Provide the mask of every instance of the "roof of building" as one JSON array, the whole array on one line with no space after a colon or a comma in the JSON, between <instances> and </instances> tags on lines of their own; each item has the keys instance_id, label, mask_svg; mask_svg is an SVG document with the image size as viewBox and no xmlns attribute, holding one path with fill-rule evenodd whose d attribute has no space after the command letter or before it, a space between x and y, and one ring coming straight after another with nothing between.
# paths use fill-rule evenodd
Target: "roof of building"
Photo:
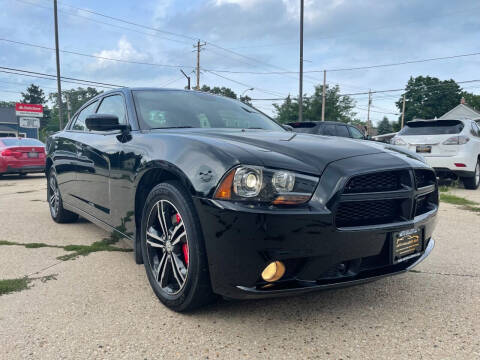
<instances>
[{"instance_id":1,"label":"roof of building","mask_svg":"<svg viewBox=\"0 0 480 360\"><path fill-rule=\"evenodd\" d=\"M17 123L15 107L0 107L0 123Z\"/></svg>"},{"instance_id":2,"label":"roof of building","mask_svg":"<svg viewBox=\"0 0 480 360\"><path fill-rule=\"evenodd\" d=\"M471 107L466 104L461 103L443 115L438 119L443 120L475 120L480 119L480 112Z\"/></svg>"}]
</instances>

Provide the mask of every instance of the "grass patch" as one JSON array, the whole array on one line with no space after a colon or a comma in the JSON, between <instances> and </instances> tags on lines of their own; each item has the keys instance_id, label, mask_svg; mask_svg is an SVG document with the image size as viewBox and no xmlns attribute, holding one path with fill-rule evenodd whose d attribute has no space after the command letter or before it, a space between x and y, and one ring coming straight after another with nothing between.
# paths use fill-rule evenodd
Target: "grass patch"
<instances>
[{"instance_id":1,"label":"grass patch","mask_svg":"<svg viewBox=\"0 0 480 360\"><path fill-rule=\"evenodd\" d=\"M24 278L10 279L0 280L0 296L3 295L28 289L29 279L28 277L22 277Z\"/></svg>"},{"instance_id":2,"label":"grass patch","mask_svg":"<svg viewBox=\"0 0 480 360\"><path fill-rule=\"evenodd\" d=\"M452 204L461 206L462 209L470 211L477 213L480 213L480 204L476 202L460 197L450 194L441 193L440 196L440 200L444 202Z\"/></svg>"},{"instance_id":3,"label":"grass patch","mask_svg":"<svg viewBox=\"0 0 480 360\"><path fill-rule=\"evenodd\" d=\"M442 193L441 195L440 193L440 200L454 205L475 206L476 206L480 205L480 204L470 200L450 194L446 194Z\"/></svg>"},{"instance_id":4,"label":"grass patch","mask_svg":"<svg viewBox=\"0 0 480 360\"><path fill-rule=\"evenodd\" d=\"M39 280L43 283L52 280L56 280L57 273L45 276L39 277L30 277L26 276L21 278L10 279L6 279L0 280L0 296L15 292L18 292L29 289L31 287L29 285L32 281Z\"/></svg>"},{"instance_id":5,"label":"grass patch","mask_svg":"<svg viewBox=\"0 0 480 360\"><path fill-rule=\"evenodd\" d=\"M450 187L446 185L441 185L440 187L439 185L439 189L438 187L440 193L445 193L449 191L450 189Z\"/></svg>"}]
</instances>

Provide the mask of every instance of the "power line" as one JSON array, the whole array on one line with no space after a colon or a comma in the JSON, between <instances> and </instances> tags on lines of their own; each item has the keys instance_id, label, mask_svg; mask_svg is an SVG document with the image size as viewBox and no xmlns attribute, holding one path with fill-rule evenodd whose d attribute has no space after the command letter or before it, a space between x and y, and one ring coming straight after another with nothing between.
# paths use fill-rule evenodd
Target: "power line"
<instances>
[{"instance_id":1,"label":"power line","mask_svg":"<svg viewBox=\"0 0 480 360\"><path fill-rule=\"evenodd\" d=\"M254 87L256 91L264 92L264 93L276 96L282 95L280 93L267 90L250 85L224 76L216 73L217 72L209 71L205 70L205 72L212 74L216 76L232 82L246 87L249 88Z\"/></svg>"},{"instance_id":2,"label":"power line","mask_svg":"<svg viewBox=\"0 0 480 360\"><path fill-rule=\"evenodd\" d=\"M82 53L77 51L73 51L60 49L59 51L63 53L98 59L119 62L132 64L153 66L175 68L195 68L192 66L177 65L154 63L127 60L107 57L103 56L93 55ZM0 41L26 46L38 48L42 49L47 50L55 51L55 49L53 48L41 45L35 44L3 38L0 38Z\"/></svg>"},{"instance_id":3,"label":"power line","mask_svg":"<svg viewBox=\"0 0 480 360\"><path fill-rule=\"evenodd\" d=\"M49 73L36 72L22 69L18 69L9 67L4 67L0 66L1 72L12 73L16 72L17 75L22 75L26 74L28 76L40 77L46 79L55 80L57 75L47 74ZM62 76L61 78L63 82L63 80L67 80L66 82L72 81L76 82L80 82L84 85L96 85L100 87L105 87L114 88L123 87L123 86L106 83L87 80L69 77Z\"/></svg>"}]
</instances>

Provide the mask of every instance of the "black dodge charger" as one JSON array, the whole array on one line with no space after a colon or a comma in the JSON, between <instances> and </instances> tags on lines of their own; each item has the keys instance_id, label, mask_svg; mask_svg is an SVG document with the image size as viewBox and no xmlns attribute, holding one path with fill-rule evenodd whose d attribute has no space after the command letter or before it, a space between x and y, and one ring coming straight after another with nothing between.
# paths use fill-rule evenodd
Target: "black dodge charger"
<instances>
[{"instance_id":1,"label":"black dodge charger","mask_svg":"<svg viewBox=\"0 0 480 360\"><path fill-rule=\"evenodd\" d=\"M53 220L60 223L75 221L79 215L131 241L137 263L144 263L148 279L156 295L167 306L177 311L185 311L210 302L218 295L228 298L263 298L357 284L404 272L422 261L435 246L432 238L438 206L438 188L434 171L419 156L388 145L349 139L300 134L287 131L264 114L240 102L200 92L146 88L123 88L102 94L86 103L73 117L64 130L53 135L47 141L48 202Z\"/></svg>"}]
</instances>

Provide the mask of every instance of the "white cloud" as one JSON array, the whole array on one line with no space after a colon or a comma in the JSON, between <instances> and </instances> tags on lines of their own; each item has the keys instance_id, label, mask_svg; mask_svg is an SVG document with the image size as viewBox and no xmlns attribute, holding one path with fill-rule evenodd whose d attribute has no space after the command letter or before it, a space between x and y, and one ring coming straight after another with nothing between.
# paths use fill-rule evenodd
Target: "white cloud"
<instances>
[{"instance_id":1,"label":"white cloud","mask_svg":"<svg viewBox=\"0 0 480 360\"><path fill-rule=\"evenodd\" d=\"M256 4L261 2L261 0L214 0L214 4L217 6L221 6L227 4L235 4L241 6L239 7L247 8L252 6Z\"/></svg>"},{"instance_id":2,"label":"white cloud","mask_svg":"<svg viewBox=\"0 0 480 360\"><path fill-rule=\"evenodd\" d=\"M143 53L136 50L128 40L124 36L118 41L116 49L107 50L103 50L97 53L94 53L95 56L106 58L111 58L123 60L134 61L143 61L147 59L147 55ZM109 60L103 59L97 59L95 64L95 68L99 69L111 66L113 62Z\"/></svg>"},{"instance_id":3,"label":"white cloud","mask_svg":"<svg viewBox=\"0 0 480 360\"><path fill-rule=\"evenodd\" d=\"M344 0L323 1L319 0L305 0L304 5L304 16L305 20L309 22L316 21L327 16L330 11L340 6L344 3ZM291 18L298 19L300 11L300 6L299 1L295 0L281 0L286 8L288 14Z\"/></svg>"}]
</instances>

